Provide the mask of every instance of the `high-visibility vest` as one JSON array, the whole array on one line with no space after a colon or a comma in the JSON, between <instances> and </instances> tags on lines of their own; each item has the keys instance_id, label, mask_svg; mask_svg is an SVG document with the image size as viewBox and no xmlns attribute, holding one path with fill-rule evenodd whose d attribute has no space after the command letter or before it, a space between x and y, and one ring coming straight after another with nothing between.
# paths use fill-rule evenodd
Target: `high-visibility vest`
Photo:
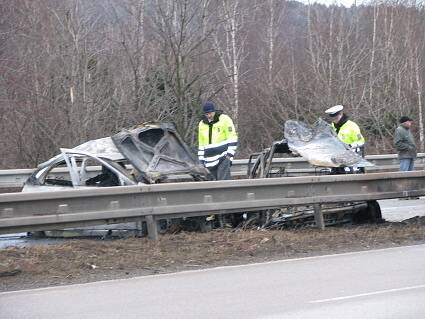
<instances>
[{"instance_id":1,"label":"high-visibility vest","mask_svg":"<svg viewBox=\"0 0 425 319\"><path fill-rule=\"evenodd\" d=\"M224 114L217 114L213 121L209 123L205 120L200 121L198 127L198 159L208 168L216 167L226 155L232 160L236 151L238 139L236 131L233 122L230 117Z\"/></svg>"},{"instance_id":2,"label":"high-visibility vest","mask_svg":"<svg viewBox=\"0 0 425 319\"><path fill-rule=\"evenodd\" d=\"M342 125L337 133L338 138L343 142L352 146L360 146L364 145L365 141L364 137L361 133L359 126L354 122L350 120L346 120L348 121ZM334 123L332 123L332 126L336 132L336 129Z\"/></svg>"}]
</instances>

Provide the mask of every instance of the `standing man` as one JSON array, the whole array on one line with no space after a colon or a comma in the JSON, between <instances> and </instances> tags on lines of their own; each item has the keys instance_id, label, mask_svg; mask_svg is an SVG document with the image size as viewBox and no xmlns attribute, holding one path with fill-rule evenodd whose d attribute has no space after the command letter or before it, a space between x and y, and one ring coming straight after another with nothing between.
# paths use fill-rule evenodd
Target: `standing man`
<instances>
[{"instance_id":1,"label":"standing man","mask_svg":"<svg viewBox=\"0 0 425 319\"><path fill-rule=\"evenodd\" d=\"M328 114L331 120L332 124L331 124L340 140L351 147L358 154L363 156L365 140L361 132L359 126L355 122L350 120L347 115L343 111L343 105L336 105L326 110L325 113Z\"/></svg>"},{"instance_id":2,"label":"standing man","mask_svg":"<svg viewBox=\"0 0 425 319\"><path fill-rule=\"evenodd\" d=\"M336 105L326 110L325 112L330 118L332 123L331 124L337 135L340 140L346 144L356 153L363 157L364 155L364 148L365 140L358 125L353 121L351 121L348 117L343 111L343 105ZM352 167L354 168L345 167L343 168L336 168L333 173L341 174L348 173L352 173L356 171L364 172L364 168L360 168Z\"/></svg>"},{"instance_id":3,"label":"standing man","mask_svg":"<svg viewBox=\"0 0 425 319\"><path fill-rule=\"evenodd\" d=\"M414 162L417 155L417 148L415 144L413 136L410 130L413 120L407 116L402 116L399 121L400 124L395 131L394 138L394 144L396 149L398 153L398 157L400 161L400 171L412 171L414 168Z\"/></svg>"},{"instance_id":4,"label":"standing man","mask_svg":"<svg viewBox=\"0 0 425 319\"><path fill-rule=\"evenodd\" d=\"M221 110L216 110L215 105L211 102L206 102L203 106L203 116L198 126L198 157L201 163L207 168L208 168L217 180L226 180L231 178L230 171L231 164L233 160L237 146L237 134L233 122L229 116L224 114Z\"/></svg>"}]
</instances>

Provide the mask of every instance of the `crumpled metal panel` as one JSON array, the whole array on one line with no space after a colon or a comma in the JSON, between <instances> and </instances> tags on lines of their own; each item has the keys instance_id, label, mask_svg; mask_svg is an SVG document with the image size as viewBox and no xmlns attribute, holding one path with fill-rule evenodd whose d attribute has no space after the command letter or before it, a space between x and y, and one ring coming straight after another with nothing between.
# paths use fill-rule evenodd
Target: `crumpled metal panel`
<instances>
[{"instance_id":1,"label":"crumpled metal panel","mask_svg":"<svg viewBox=\"0 0 425 319\"><path fill-rule=\"evenodd\" d=\"M299 154L312 164L317 166L332 167L354 166L363 167L373 166L373 164L363 158L359 155L352 151L348 145L339 140L332 127L320 118L314 125L310 126L307 124L299 121L289 120L285 122L284 133L286 139L290 150Z\"/></svg>"},{"instance_id":2,"label":"crumpled metal panel","mask_svg":"<svg viewBox=\"0 0 425 319\"><path fill-rule=\"evenodd\" d=\"M147 123L129 130L125 129L111 137L116 147L129 161L134 167L137 180L146 183L154 183L163 182L169 179L173 175L188 174L195 180L213 180L210 172L203 166L199 162L197 158L181 138L177 132L174 125L170 123Z\"/></svg>"}]
</instances>

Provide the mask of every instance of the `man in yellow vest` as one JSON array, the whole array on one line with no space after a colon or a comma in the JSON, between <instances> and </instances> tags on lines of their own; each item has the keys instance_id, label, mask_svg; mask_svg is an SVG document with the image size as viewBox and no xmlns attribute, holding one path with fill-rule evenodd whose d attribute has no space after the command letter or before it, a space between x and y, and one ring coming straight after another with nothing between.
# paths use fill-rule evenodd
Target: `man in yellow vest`
<instances>
[{"instance_id":1,"label":"man in yellow vest","mask_svg":"<svg viewBox=\"0 0 425 319\"><path fill-rule=\"evenodd\" d=\"M331 125L335 131L339 139L350 147L353 151L362 156L364 156L364 150L365 140L358 125L353 121L351 121L348 117L343 111L344 108L343 105L336 105L324 111L329 116L331 121ZM343 168L346 173L349 172L357 171L360 169L354 168ZM360 171L364 172L363 167Z\"/></svg>"},{"instance_id":2,"label":"man in yellow vest","mask_svg":"<svg viewBox=\"0 0 425 319\"><path fill-rule=\"evenodd\" d=\"M231 178L230 169L237 147L238 137L233 122L230 117L219 110L216 110L215 105L211 102L206 102L203 106L203 116L198 126L198 157L201 163L207 168L208 168L217 180L226 180Z\"/></svg>"}]
</instances>

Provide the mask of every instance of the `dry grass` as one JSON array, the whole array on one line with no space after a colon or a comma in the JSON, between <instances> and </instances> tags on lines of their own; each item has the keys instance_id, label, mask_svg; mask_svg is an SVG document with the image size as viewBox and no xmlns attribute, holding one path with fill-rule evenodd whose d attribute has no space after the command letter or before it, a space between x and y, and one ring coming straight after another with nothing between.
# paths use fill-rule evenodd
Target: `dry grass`
<instances>
[{"instance_id":1,"label":"dry grass","mask_svg":"<svg viewBox=\"0 0 425 319\"><path fill-rule=\"evenodd\" d=\"M389 224L328 228L324 231L314 229L282 230L265 231L261 230L217 230L207 233L183 233L161 236L157 242L135 238L123 240L71 240L61 244L23 248L12 247L0 250L0 274L4 275L0 282L0 290L8 290L68 283L83 282L108 278L120 278L128 276L143 275L209 267L221 265L238 264L268 260L274 260L305 256L388 247L425 242L425 225L420 223L408 224Z\"/></svg>"}]
</instances>

